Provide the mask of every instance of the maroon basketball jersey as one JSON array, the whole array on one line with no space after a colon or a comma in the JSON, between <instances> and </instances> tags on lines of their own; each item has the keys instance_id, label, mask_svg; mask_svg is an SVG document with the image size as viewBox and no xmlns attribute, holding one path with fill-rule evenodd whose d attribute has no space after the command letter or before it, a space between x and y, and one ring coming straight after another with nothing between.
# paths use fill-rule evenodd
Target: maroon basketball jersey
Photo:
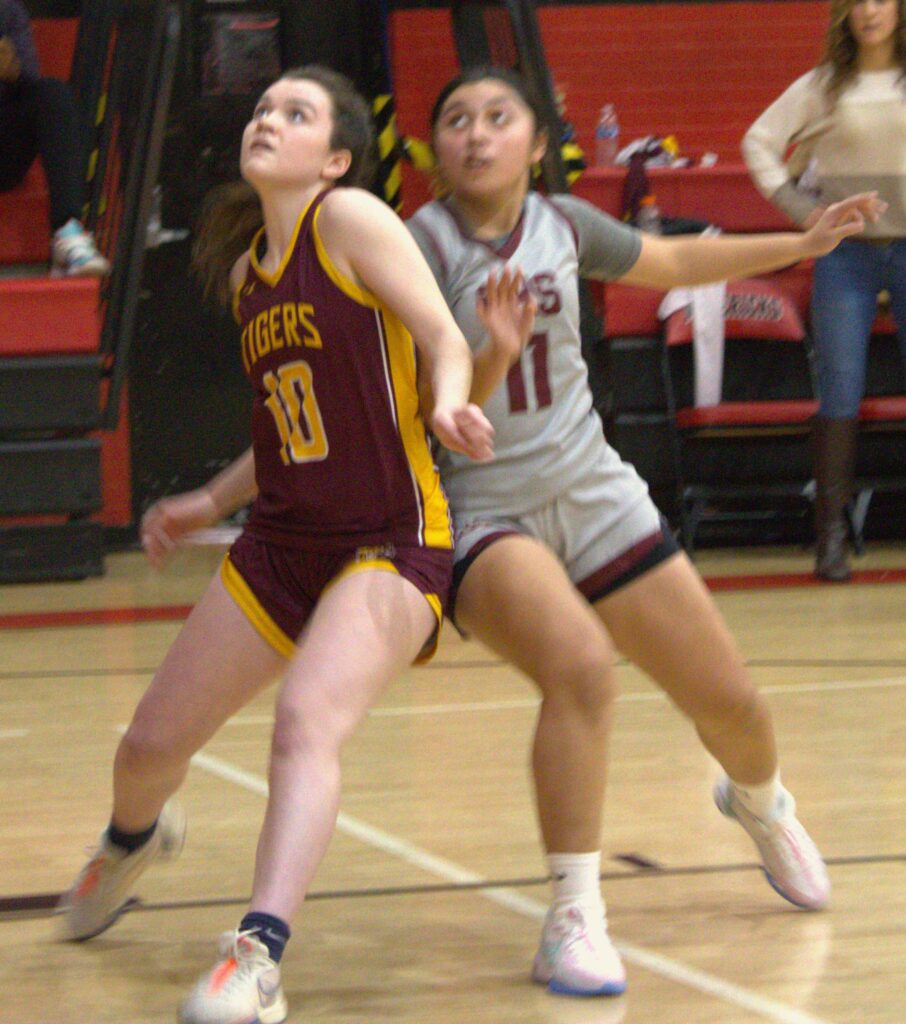
<instances>
[{"instance_id":1,"label":"maroon basketball jersey","mask_svg":"<svg viewBox=\"0 0 906 1024\"><path fill-rule=\"evenodd\" d=\"M338 271L325 249L318 233L319 208L327 192L320 193L303 212L281 266L272 275L262 269L256 255L264 229L251 242L249 270L233 301L241 327L242 360L255 392L251 422L258 493L246 528L252 535L279 543L305 547L392 542L450 548L452 539L448 506L433 461L418 403L414 344L404 325L375 296Z\"/></svg>"}]
</instances>

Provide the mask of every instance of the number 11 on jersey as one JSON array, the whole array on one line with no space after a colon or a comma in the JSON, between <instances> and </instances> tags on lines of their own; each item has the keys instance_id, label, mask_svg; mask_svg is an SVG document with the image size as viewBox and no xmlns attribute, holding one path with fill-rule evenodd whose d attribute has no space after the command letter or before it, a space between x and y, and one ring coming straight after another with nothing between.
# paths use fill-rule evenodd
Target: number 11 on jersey
<instances>
[{"instance_id":1,"label":"number 11 on jersey","mask_svg":"<svg viewBox=\"0 0 906 1024\"><path fill-rule=\"evenodd\" d=\"M548 336L546 332L533 334L526 345L526 352L531 353L531 367L536 409L548 407L553 404L548 371ZM509 371L506 379L510 413L528 412L528 401L527 387L522 356Z\"/></svg>"}]
</instances>

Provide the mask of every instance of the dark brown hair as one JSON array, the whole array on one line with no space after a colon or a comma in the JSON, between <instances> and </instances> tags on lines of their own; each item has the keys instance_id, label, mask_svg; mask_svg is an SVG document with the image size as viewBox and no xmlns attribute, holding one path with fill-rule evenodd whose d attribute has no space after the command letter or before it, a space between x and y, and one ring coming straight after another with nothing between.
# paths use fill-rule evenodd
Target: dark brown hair
<instances>
[{"instance_id":1,"label":"dark brown hair","mask_svg":"<svg viewBox=\"0 0 906 1024\"><path fill-rule=\"evenodd\" d=\"M226 305L230 299L229 273L235 262L249 246L254 235L263 225L263 216L259 199L253 187L242 180L216 187L207 195L199 220L199 226L193 248L193 264L202 281L205 297L214 296ZM367 102L344 75L321 65L306 65L285 71L279 79L312 81L321 86L330 98L333 127L329 144L333 151L348 150L351 155L350 167L335 184L368 187L376 165L373 121Z\"/></svg>"},{"instance_id":2,"label":"dark brown hair","mask_svg":"<svg viewBox=\"0 0 906 1024\"><path fill-rule=\"evenodd\" d=\"M822 64L826 74L826 92L831 104L835 104L841 93L858 73L858 44L853 35L848 20L856 0L831 0L829 21ZM898 22L894 34L894 56L902 76L906 76L906 0L897 0Z\"/></svg>"},{"instance_id":3,"label":"dark brown hair","mask_svg":"<svg viewBox=\"0 0 906 1024\"><path fill-rule=\"evenodd\" d=\"M433 105L430 117L430 126L433 133L446 101L454 91L462 86L488 80L497 80L509 86L532 112L535 122L536 130L542 130L544 126L544 118L539 104L528 88L523 78L515 71L504 67L492 65L478 65L466 68L444 86Z\"/></svg>"}]
</instances>

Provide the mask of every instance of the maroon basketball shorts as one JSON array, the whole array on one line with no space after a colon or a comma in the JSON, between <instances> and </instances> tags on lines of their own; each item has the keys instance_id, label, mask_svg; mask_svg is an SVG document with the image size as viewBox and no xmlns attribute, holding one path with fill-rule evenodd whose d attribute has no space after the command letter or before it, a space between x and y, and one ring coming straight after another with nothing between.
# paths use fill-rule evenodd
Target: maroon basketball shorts
<instances>
[{"instance_id":1,"label":"maroon basketball shorts","mask_svg":"<svg viewBox=\"0 0 906 1024\"><path fill-rule=\"evenodd\" d=\"M435 652L452 575L452 551L448 549L396 545L392 543L364 546L346 546L329 550L307 550L278 545L243 533L233 544L221 567L221 577L228 591L256 629L279 653L288 659L293 655L296 643L320 596L330 585L351 574L362 571L385 571L395 573L412 583L425 596L437 620L437 626L416 661L428 661Z\"/></svg>"}]
</instances>

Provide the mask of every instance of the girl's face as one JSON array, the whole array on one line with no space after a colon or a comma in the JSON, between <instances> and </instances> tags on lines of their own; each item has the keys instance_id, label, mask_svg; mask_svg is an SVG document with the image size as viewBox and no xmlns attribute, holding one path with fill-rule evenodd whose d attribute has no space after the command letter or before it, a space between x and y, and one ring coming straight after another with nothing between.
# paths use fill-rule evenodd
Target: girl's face
<instances>
[{"instance_id":1,"label":"girl's face","mask_svg":"<svg viewBox=\"0 0 906 1024\"><path fill-rule=\"evenodd\" d=\"M855 0L851 8L848 19L849 27L859 49L875 48L889 44L898 26L899 14L899 0Z\"/></svg>"},{"instance_id":2,"label":"girl's face","mask_svg":"<svg viewBox=\"0 0 906 1024\"><path fill-rule=\"evenodd\" d=\"M240 167L243 177L256 188L263 186L304 187L325 180L337 180L349 166L349 152L345 150L333 151L330 144L333 127L332 103L329 95L321 85L310 80L280 79L266 90L259 101L243 134L240 158Z\"/></svg>"},{"instance_id":3,"label":"girl's face","mask_svg":"<svg viewBox=\"0 0 906 1024\"><path fill-rule=\"evenodd\" d=\"M514 89L500 80L486 79L460 86L446 100L434 128L434 147L442 180L453 193L475 198L489 198L527 185L529 167L544 154L545 136L538 133L533 113Z\"/></svg>"}]
</instances>

